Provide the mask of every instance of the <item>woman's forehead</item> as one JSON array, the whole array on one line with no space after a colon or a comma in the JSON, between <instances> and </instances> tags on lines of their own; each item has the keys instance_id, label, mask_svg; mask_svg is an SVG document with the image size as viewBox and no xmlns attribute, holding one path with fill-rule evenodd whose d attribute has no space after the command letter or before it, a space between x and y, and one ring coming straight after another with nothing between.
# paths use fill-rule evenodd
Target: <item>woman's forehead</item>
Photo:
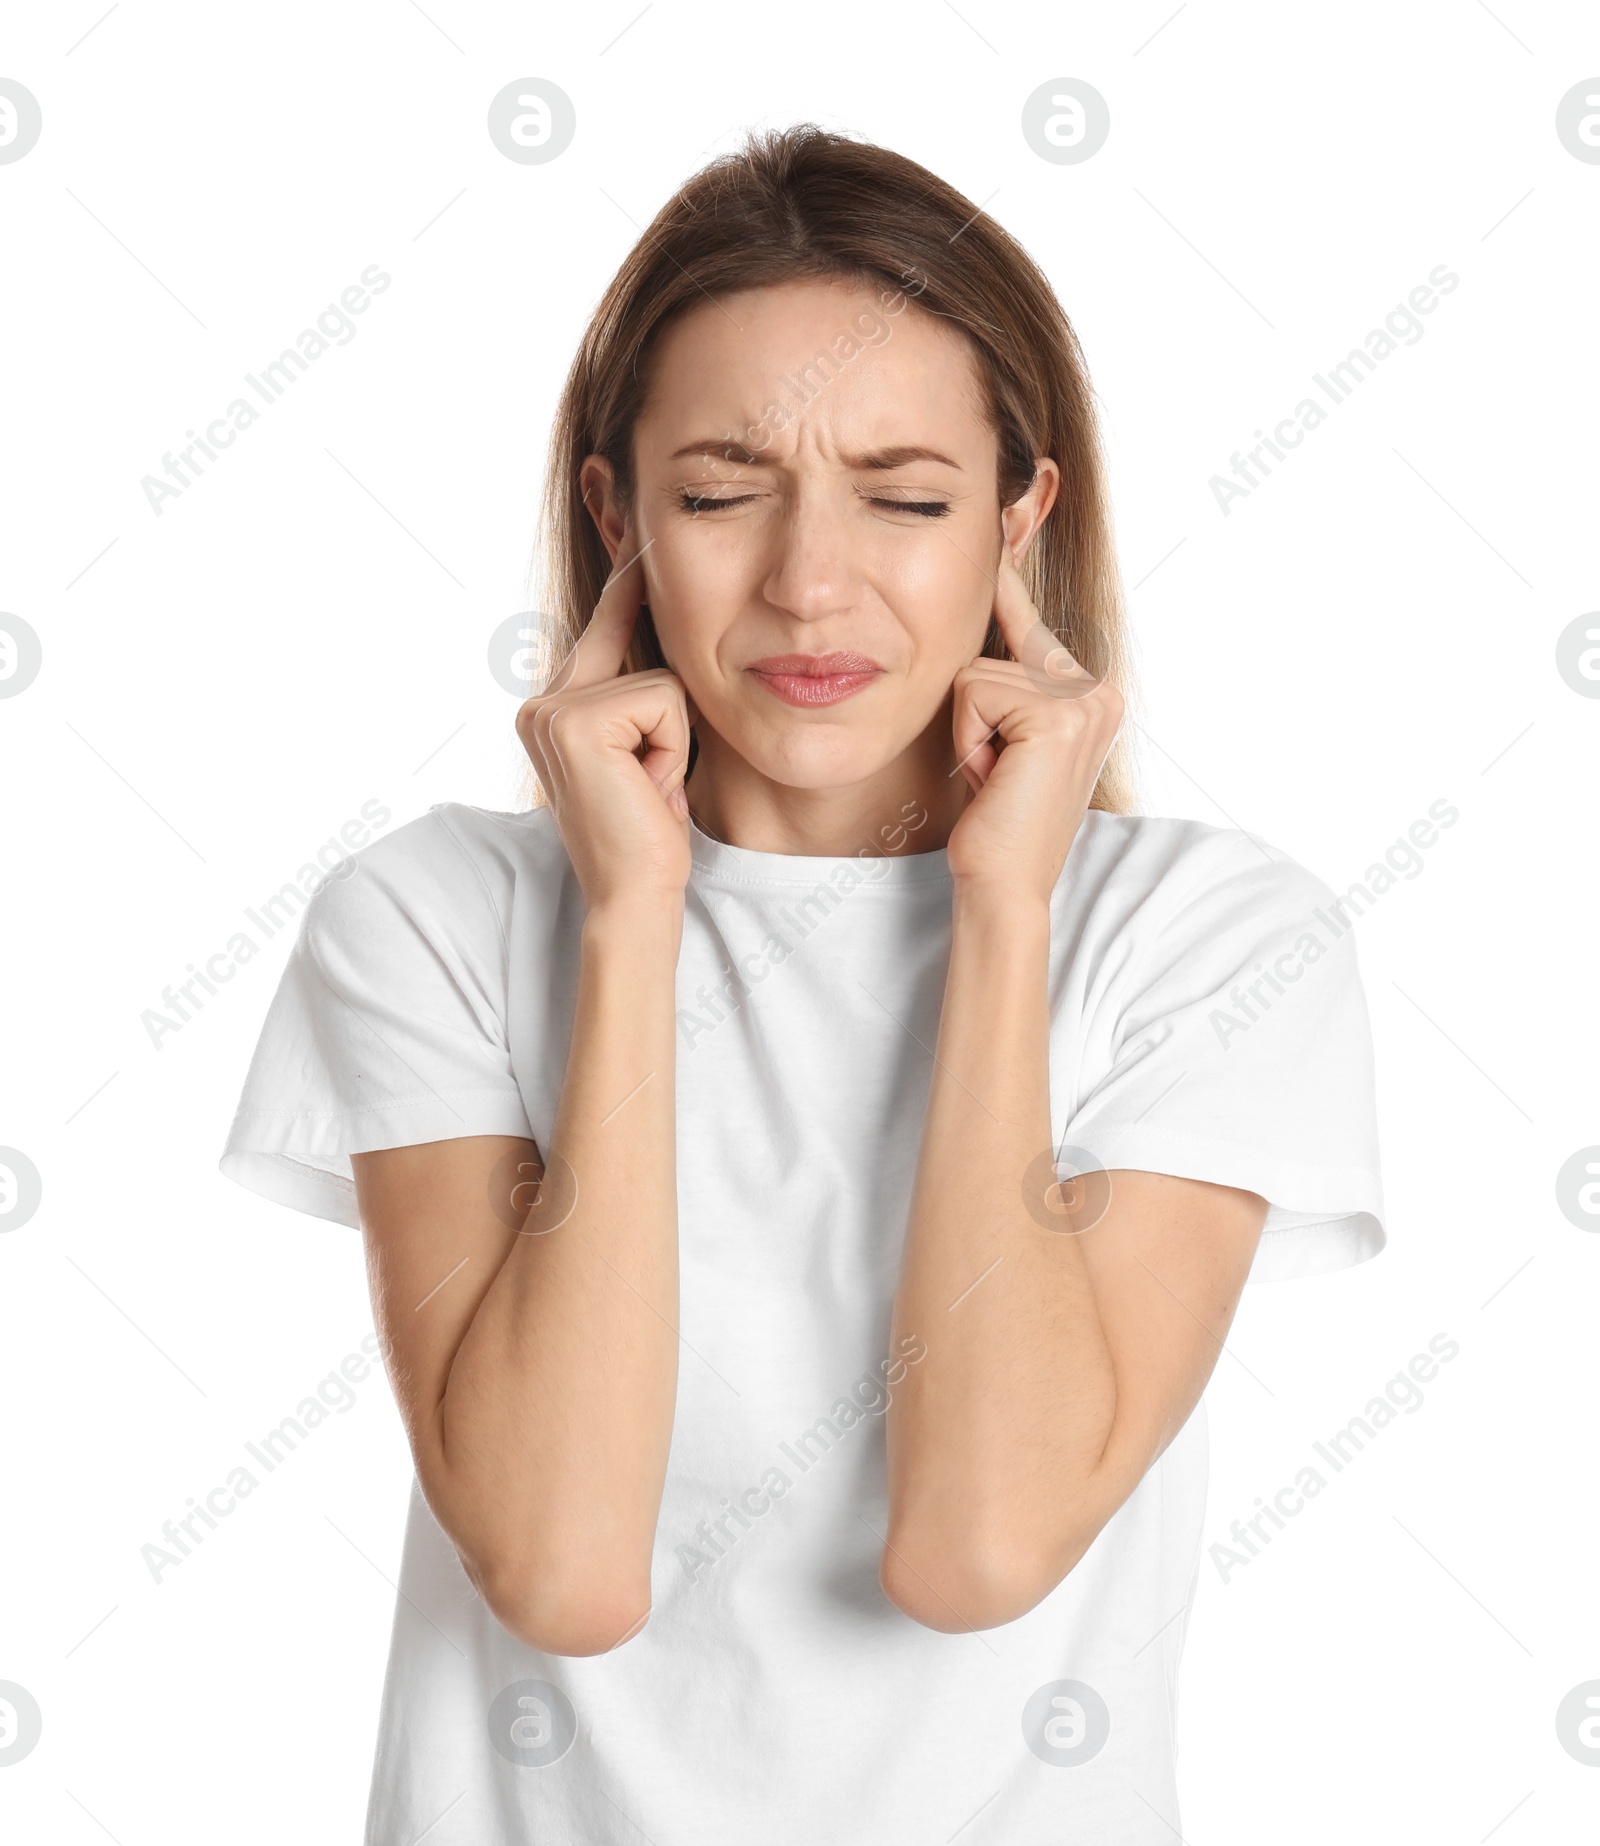
<instances>
[{"instance_id":1,"label":"woman's forehead","mask_svg":"<svg viewBox=\"0 0 1600 1846\"><path fill-rule=\"evenodd\" d=\"M662 333L638 435L665 458L705 447L714 451L791 449L802 436L849 454L919 447L947 456L990 439L972 348L961 333L884 286L839 282L802 282L743 292L691 308Z\"/></svg>"}]
</instances>

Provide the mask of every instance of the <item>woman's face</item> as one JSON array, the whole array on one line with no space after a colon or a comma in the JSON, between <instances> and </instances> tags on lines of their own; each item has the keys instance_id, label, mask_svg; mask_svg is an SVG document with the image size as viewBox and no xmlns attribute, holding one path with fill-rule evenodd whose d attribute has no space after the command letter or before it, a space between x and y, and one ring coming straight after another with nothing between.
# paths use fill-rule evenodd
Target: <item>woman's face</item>
<instances>
[{"instance_id":1,"label":"woman's face","mask_svg":"<svg viewBox=\"0 0 1600 1846\"><path fill-rule=\"evenodd\" d=\"M647 595L662 653L698 708L703 752L708 727L763 777L794 788L832 789L864 780L898 758L943 712L955 674L981 651L992 607L994 575L1003 539L1024 549L1057 491L1056 464L1044 459L1027 495L1002 513L997 490L997 440L985 414L976 356L956 327L876 285L816 281L752 290L696 306L666 329L652 365L647 405L635 429L634 543L642 549ZM623 530L605 462L585 463L585 495L614 554Z\"/></svg>"}]
</instances>

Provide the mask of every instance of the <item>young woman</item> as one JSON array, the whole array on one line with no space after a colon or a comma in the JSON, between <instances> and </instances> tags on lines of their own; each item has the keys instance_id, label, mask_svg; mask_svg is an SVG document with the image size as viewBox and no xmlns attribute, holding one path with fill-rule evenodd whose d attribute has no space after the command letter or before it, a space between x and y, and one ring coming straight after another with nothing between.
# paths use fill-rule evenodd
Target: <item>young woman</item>
<instances>
[{"instance_id":1,"label":"young woman","mask_svg":"<svg viewBox=\"0 0 1600 1846\"><path fill-rule=\"evenodd\" d=\"M312 900L257 1051L222 1166L247 1186L364 1232L378 1331L417 1465L366 1837L372 1846L773 1839L801 1846L1082 1839L1132 1846L1175 1838L1175 1677L1199 1560L1207 1475L1202 1393L1247 1280L1346 1267L1383 1247L1369 1030L1348 924L1325 885L1247 833L1129 813L1120 604L1091 390L1072 330L1042 273L996 223L924 169L887 151L807 128L761 138L691 179L651 224L599 305L569 376L554 435L546 521L555 669L517 718L543 801L522 814L444 804L364 850Z\"/></svg>"}]
</instances>

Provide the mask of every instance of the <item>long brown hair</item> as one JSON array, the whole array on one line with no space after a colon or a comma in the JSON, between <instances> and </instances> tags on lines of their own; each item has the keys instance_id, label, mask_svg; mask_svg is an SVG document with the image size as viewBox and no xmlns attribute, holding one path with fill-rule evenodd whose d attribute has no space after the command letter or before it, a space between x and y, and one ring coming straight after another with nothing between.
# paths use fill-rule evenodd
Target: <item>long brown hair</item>
<instances>
[{"instance_id":1,"label":"long brown hair","mask_svg":"<svg viewBox=\"0 0 1600 1846\"><path fill-rule=\"evenodd\" d=\"M590 453L607 458L625 503L633 488L632 435L644 402L653 345L668 322L688 308L744 289L818 278L864 282L960 325L975 350L999 444L999 501L1009 506L1030 486L1036 456L1050 456L1062 470L1061 489L1023 564L1024 581L1043 618L1085 669L1116 684L1132 707L1126 623L1094 397L1077 337L1046 276L1014 238L945 181L901 154L809 125L752 135L741 150L718 158L690 178L665 204L628 254L592 316L567 377L552 427L540 534L543 679L578 642L610 571L610 558L580 495L579 468ZM1122 814L1134 810L1129 717L1100 778L1091 806ZM663 665L651 623L642 616L624 671ZM984 654L1009 658L992 618ZM542 799L530 768L525 799Z\"/></svg>"}]
</instances>

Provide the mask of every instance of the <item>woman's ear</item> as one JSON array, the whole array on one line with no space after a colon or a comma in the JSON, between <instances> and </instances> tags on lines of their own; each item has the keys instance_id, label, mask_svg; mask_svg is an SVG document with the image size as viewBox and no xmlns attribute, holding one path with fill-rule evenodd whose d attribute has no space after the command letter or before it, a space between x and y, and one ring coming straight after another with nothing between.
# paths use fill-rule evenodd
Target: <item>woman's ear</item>
<instances>
[{"instance_id":1,"label":"woman's ear","mask_svg":"<svg viewBox=\"0 0 1600 1846\"><path fill-rule=\"evenodd\" d=\"M617 502L614 477L611 463L600 455L589 455L580 468L579 483L583 501L614 564L618 554L626 521L625 514Z\"/></svg>"},{"instance_id":2,"label":"woman's ear","mask_svg":"<svg viewBox=\"0 0 1600 1846\"><path fill-rule=\"evenodd\" d=\"M1001 511L1002 540L1010 547L1017 562L1021 563L1058 494L1061 478L1059 466L1052 457L1036 457L1033 481L1023 495Z\"/></svg>"}]
</instances>

